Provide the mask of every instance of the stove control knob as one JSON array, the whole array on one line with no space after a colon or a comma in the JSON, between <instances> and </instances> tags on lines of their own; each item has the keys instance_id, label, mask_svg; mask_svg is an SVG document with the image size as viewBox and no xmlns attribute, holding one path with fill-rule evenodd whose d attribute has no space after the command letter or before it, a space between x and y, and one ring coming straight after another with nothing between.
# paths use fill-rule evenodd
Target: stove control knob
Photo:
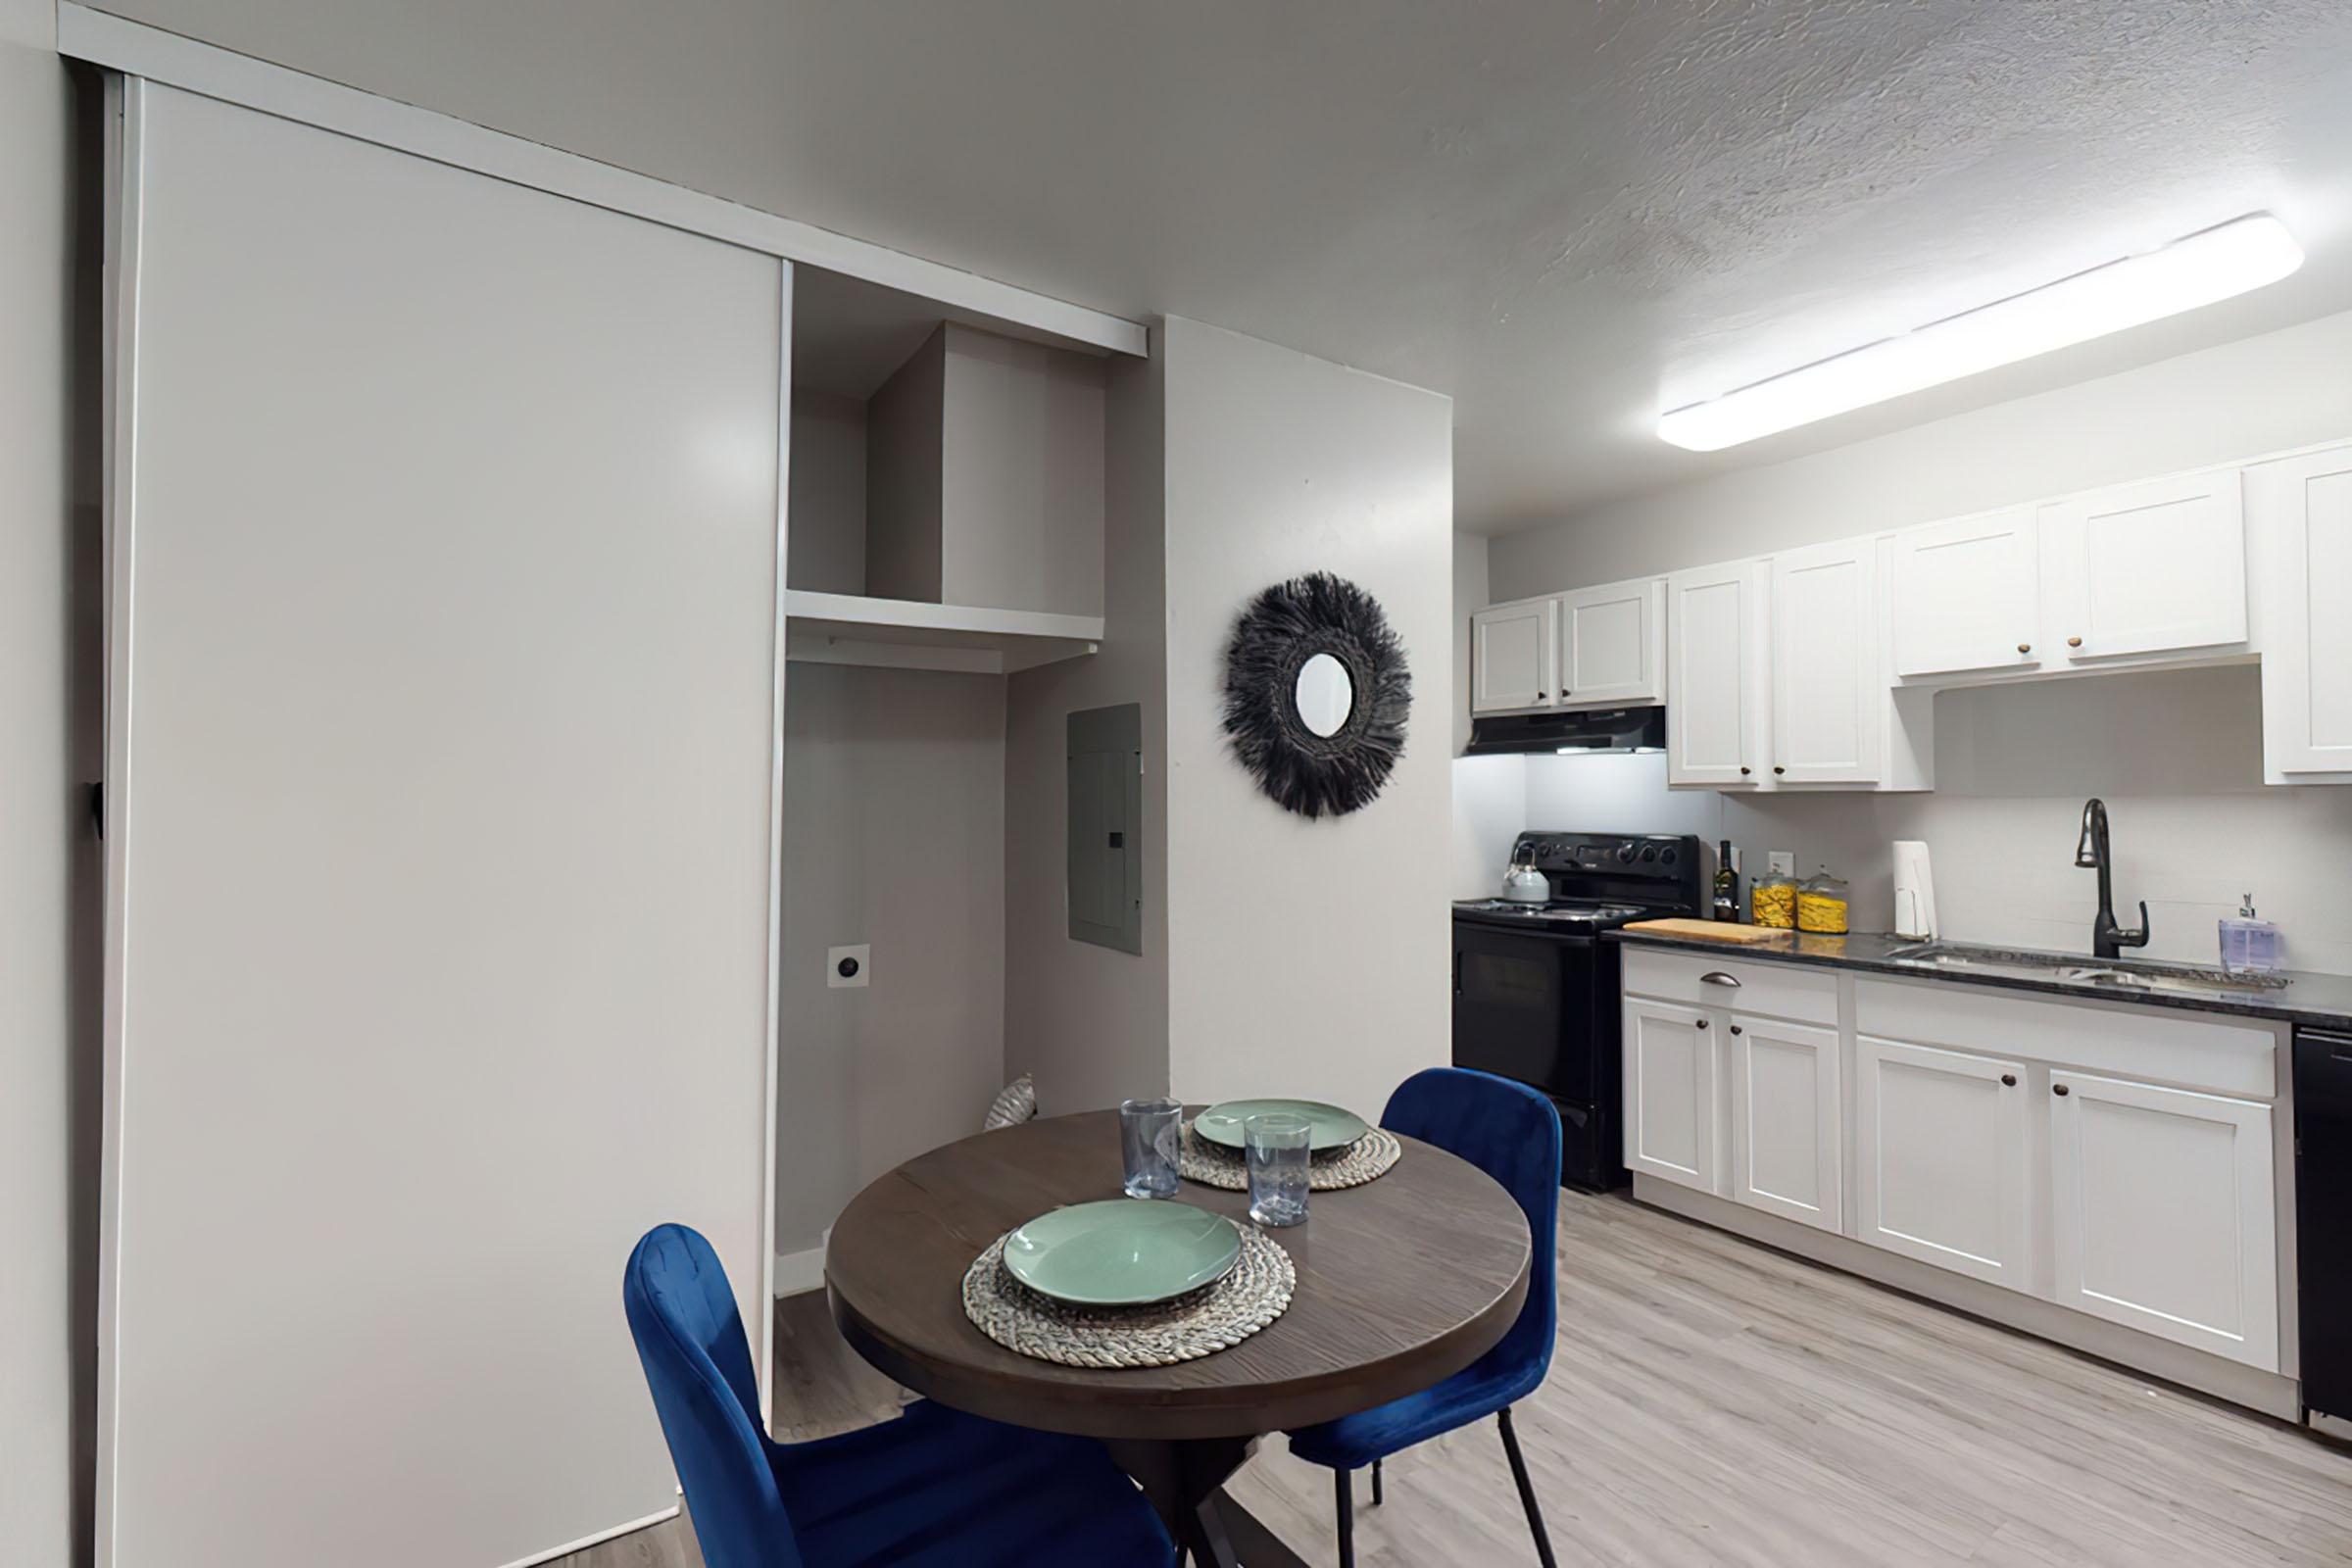
<instances>
[{"instance_id":1,"label":"stove control knob","mask_svg":"<svg viewBox=\"0 0 2352 1568\"><path fill-rule=\"evenodd\" d=\"M1676 850L1670 847L1662 851L1660 857L1661 863L1671 865L1675 863L1678 858Z\"/></svg>"},{"instance_id":2,"label":"stove control knob","mask_svg":"<svg viewBox=\"0 0 2352 1568\"><path fill-rule=\"evenodd\" d=\"M1653 862L1658 858L1658 849L1654 846L1645 846L1641 853L1641 858L1644 863Z\"/></svg>"},{"instance_id":3,"label":"stove control knob","mask_svg":"<svg viewBox=\"0 0 2352 1568\"><path fill-rule=\"evenodd\" d=\"M1616 858L1621 863L1630 863L1634 860L1636 854L1636 847L1630 843L1619 846L1616 852Z\"/></svg>"}]
</instances>

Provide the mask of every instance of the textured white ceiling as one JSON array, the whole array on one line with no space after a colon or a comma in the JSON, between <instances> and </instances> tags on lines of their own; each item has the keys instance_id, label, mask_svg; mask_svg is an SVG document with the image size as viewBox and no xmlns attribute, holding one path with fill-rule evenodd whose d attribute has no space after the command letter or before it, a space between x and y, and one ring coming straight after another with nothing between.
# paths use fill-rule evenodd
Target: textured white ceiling
<instances>
[{"instance_id":1,"label":"textured white ceiling","mask_svg":"<svg viewBox=\"0 0 2352 1568\"><path fill-rule=\"evenodd\" d=\"M896 0L786 4L771 0L101 0L123 15L1127 316L1181 313L1456 396L1458 524L1487 532L1547 522L1595 500L1789 455L2352 306L2352 5L2344 1L1813 0L1809 3L1407 0ZM1666 449L1648 431L1654 412L2263 207L2284 216L2312 254L2298 277L2242 302L1714 456Z\"/></svg>"}]
</instances>

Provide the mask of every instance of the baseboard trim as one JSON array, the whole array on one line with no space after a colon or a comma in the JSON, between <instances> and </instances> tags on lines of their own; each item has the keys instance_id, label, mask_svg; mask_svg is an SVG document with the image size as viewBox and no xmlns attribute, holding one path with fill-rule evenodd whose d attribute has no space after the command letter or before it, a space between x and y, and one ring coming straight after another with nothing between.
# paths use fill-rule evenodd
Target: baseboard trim
<instances>
[{"instance_id":1,"label":"baseboard trim","mask_svg":"<svg viewBox=\"0 0 2352 1568\"><path fill-rule=\"evenodd\" d=\"M673 1503L668 1507L652 1514L508 1563L503 1568L532 1568L655 1526L678 1516L682 1509L682 1503Z\"/></svg>"},{"instance_id":2,"label":"baseboard trim","mask_svg":"<svg viewBox=\"0 0 2352 1568\"><path fill-rule=\"evenodd\" d=\"M2301 1385L2297 1380L2245 1365L1907 1257L1638 1172L1633 1177L1633 1196L1641 1202L2003 1327L2036 1337L2124 1368L2294 1424L2302 1420Z\"/></svg>"},{"instance_id":3,"label":"baseboard trim","mask_svg":"<svg viewBox=\"0 0 2352 1568\"><path fill-rule=\"evenodd\" d=\"M777 1298L823 1288L825 1248L821 1245L813 1249L775 1255L772 1292Z\"/></svg>"}]
</instances>

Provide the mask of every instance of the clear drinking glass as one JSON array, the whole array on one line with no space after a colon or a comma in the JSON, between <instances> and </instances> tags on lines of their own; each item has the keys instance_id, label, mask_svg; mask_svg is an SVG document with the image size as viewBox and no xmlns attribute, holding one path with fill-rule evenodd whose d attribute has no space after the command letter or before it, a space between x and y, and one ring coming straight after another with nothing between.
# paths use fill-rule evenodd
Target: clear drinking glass
<instances>
[{"instance_id":1,"label":"clear drinking glass","mask_svg":"<svg viewBox=\"0 0 2352 1568\"><path fill-rule=\"evenodd\" d=\"M1125 1100L1120 1106L1120 1117L1125 1194L1133 1199L1173 1198L1179 1186L1178 1158L1181 1134L1181 1103L1172 1098Z\"/></svg>"},{"instance_id":2,"label":"clear drinking glass","mask_svg":"<svg viewBox=\"0 0 2352 1568\"><path fill-rule=\"evenodd\" d=\"M1303 1116L1286 1113L1267 1113L1249 1118L1243 1125L1250 1199L1250 1216L1261 1225L1280 1227L1299 1223L1307 1217L1310 1122Z\"/></svg>"}]
</instances>

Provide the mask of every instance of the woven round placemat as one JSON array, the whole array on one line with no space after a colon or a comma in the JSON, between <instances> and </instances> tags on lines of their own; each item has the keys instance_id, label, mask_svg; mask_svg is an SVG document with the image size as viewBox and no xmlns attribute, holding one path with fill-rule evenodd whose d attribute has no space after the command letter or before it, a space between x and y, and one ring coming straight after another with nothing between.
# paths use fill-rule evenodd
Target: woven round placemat
<instances>
[{"instance_id":1,"label":"woven round placemat","mask_svg":"<svg viewBox=\"0 0 2352 1568\"><path fill-rule=\"evenodd\" d=\"M1201 1357L1240 1343L1281 1316L1291 1302L1297 1272L1288 1252L1250 1225L1241 1225L1241 1253L1233 1269L1219 1281L1167 1302L1126 1308L1082 1308L1055 1301L1022 1286L1002 1264L1005 1237L1000 1237L976 1258L963 1279L962 1299L967 1317L989 1338L1021 1354L1068 1366L1114 1369L1169 1365Z\"/></svg>"},{"instance_id":2,"label":"woven round placemat","mask_svg":"<svg viewBox=\"0 0 2352 1568\"><path fill-rule=\"evenodd\" d=\"M1309 1191L1329 1191L1362 1185L1389 1171L1401 1156L1401 1146L1394 1136L1377 1126L1350 1145L1309 1157ZM1182 1177L1207 1186L1234 1191L1248 1191L1246 1157L1239 1152L1198 1137L1189 1121L1185 1124L1178 1167Z\"/></svg>"}]
</instances>

